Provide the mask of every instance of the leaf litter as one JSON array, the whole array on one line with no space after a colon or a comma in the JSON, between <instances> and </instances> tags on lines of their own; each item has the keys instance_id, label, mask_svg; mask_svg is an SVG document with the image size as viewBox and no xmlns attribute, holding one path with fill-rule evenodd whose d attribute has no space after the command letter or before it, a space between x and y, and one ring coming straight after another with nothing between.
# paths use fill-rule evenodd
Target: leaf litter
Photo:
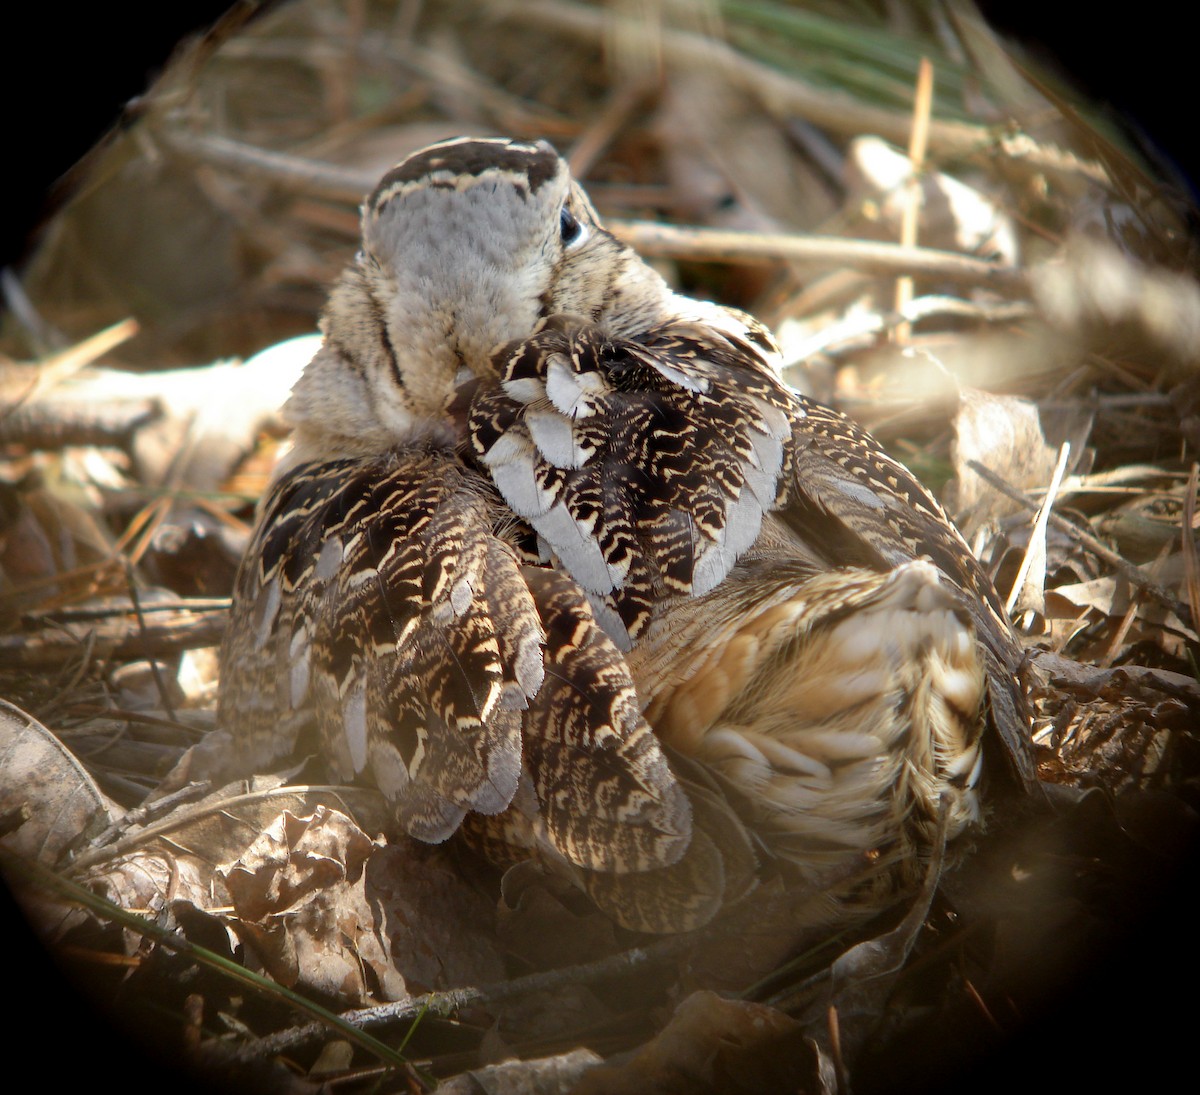
<instances>
[{"instance_id":1,"label":"leaf litter","mask_svg":"<svg viewBox=\"0 0 1200 1095\"><path fill-rule=\"evenodd\" d=\"M639 8L555 0L394 5L375 0L295 0L186 45L145 96L139 120L104 141L7 295L0 327L0 838L6 876L42 939L109 1009L131 1016L214 1075L254 1075L258 1090L633 1091L870 1091L940 1082L1015 1041L1168 893L1194 841L1198 760L1196 464L1200 438L1200 293L1186 203L1080 99L1040 78L967 4L890 6L888 15L829 4L687 3ZM854 937L814 938L801 931L797 896L766 887L695 937L639 938L619 930L562 882L526 869L498 877L459 848L388 841L377 801L361 789L324 787L315 768L227 786L220 778L214 653L257 498L284 443L277 411L309 353L325 291L356 246L356 205L389 165L430 140L465 131L551 139L569 157L607 220L685 290L752 310L781 334L793 385L854 415L943 498L1012 609L1028 653L1042 802L994 801L987 831L961 864L931 873L923 898ZM152 929L176 934L331 1009L404 1053L403 1068L157 939ZM912 172L913 90L922 56L934 70L924 170ZM26 880L30 859L146 921L115 924L104 908ZM900 244L914 194L919 198L915 246Z\"/></svg>"}]
</instances>

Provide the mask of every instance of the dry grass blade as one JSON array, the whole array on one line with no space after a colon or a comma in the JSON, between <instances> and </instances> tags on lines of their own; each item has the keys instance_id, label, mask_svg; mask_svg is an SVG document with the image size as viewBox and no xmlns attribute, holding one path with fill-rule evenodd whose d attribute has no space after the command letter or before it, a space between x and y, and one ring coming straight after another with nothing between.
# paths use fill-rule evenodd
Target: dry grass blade
<instances>
[{"instance_id":1,"label":"dry grass blade","mask_svg":"<svg viewBox=\"0 0 1200 1095\"><path fill-rule=\"evenodd\" d=\"M1044 580L1046 544L1045 539L1046 529L1054 502L1057 496L1070 455L1070 444L1064 442L1060 449L1059 456L1044 498L1036 514L1029 544L1005 604L1005 611L1011 615L1018 602L1025 608L1039 609L1044 601L1044 594L1041 588ZM1034 590L1026 591L1027 582L1035 568L1040 573Z\"/></svg>"},{"instance_id":2,"label":"dry grass blade","mask_svg":"<svg viewBox=\"0 0 1200 1095\"><path fill-rule=\"evenodd\" d=\"M0 370L0 390L5 394L5 404L0 410L0 422L17 411L26 402L34 401L58 384L136 335L139 326L134 319L125 319L70 347L40 361L25 391L15 396L6 390L12 385L10 379Z\"/></svg>"},{"instance_id":3,"label":"dry grass blade","mask_svg":"<svg viewBox=\"0 0 1200 1095\"><path fill-rule=\"evenodd\" d=\"M1182 550L1185 565L1186 585L1193 620L1200 620L1200 556L1198 552L1196 538L1197 516L1197 496L1200 491L1200 464L1192 463L1184 498L1184 505L1181 526Z\"/></svg>"},{"instance_id":4,"label":"dry grass blade","mask_svg":"<svg viewBox=\"0 0 1200 1095\"><path fill-rule=\"evenodd\" d=\"M911 175L907 187L907 201L904 208L900 240L901 247L913 248L916 244L921 193L920 176L924 169L933 96L934 68L928 59L923 57L919 67L913 113L913 121L908 150ZM911 277L906 275L897 280L895 310L902 315L912 299L913 285ZM907 344L911 334L910 325L905 320L896 328L895 337L900 344Z\"/></svg>"}]
</instances>

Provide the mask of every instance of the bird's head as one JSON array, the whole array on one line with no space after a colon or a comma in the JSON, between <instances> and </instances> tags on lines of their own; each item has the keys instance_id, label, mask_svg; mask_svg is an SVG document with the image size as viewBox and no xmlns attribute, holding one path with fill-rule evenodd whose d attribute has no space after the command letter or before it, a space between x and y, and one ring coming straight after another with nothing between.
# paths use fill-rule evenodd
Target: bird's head
<instances>
[{"instance_id":1,"label":"bird's head","mask_svg":"<svg viewBox=\"0 0 1200 1095\"><path fill-rule=\"evenodd\" d=\"M326 341L295 388L286 413L296 429L296 455L292 461L376 452L448 428L446 410L463 375L486 375L492 367L489 355L500 345L528 335L543 317L564 312L601 325L616 335L635 336L670 314L671 292L657 274L603 228L584 191L572 180L565 162L548 143L460 137L423 148L389 170L362 207L362 248L335 286L321 324Z\"/></svg>"}]
</instances>

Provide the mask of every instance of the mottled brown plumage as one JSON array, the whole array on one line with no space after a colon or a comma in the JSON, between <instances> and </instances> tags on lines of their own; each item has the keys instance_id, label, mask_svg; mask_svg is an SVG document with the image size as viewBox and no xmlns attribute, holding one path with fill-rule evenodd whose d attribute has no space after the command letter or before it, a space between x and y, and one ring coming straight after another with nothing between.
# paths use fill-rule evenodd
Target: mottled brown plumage
<instances>
[{"instance_id":1,"label":"mottled brown plumage","mask_svg":"<svg viewBox=\"0 0 1200 1095\"><path fill-rule=\"evenodd\" d=\"M870 884L855 891L854 911L870 910L916 880L942 831L954 837L980 818L977 787L986 725L1022 780L1031 776L1017 646L990 583L932 496L860 428L784 386L772 336L750 316L678 295L607 231L548 144L462 139L424 149L390 171L363 208L363 250L335 288L323 321L325 341L287 404L295 448L278 471L240 575L223 659L221 719L234 733L243 767L261 767L289 753L305 723L315 723L325 759L341 777L374 780L410 835L437 842L457 831L501 863L532 854L572 879L621 924L654 932L693 928L748 891L765 856L813 889L854 862L875 863ZM827 918L850 915L851 903L829 899Z\"/></svg>"},{"instance_id":2,"label":"mottled brown plumage","mask_svg":"<svg viewBox=\"0 0 1200 1095\"><path fill-rule=\"evenodd\" d=\"M689 811L640 712L627 665L595 623L579 589L561 574L522 564L512 523L487 483L446 452L424 445L365 458L296 466L278 481L267 502L236 587L234 623L223 651L222 718L234 728L245 767L261 767L287 754L310 717L329 765L344 780L367 776L393 802L399 822L412 836L438 843L456 831L468 810L491 816L509 807L524 769L542 806L536 839L578 867L601 869L674 862L688 843ZM561 779L570 766L564 750L587 758L578 779ZM586 709L571 704L578 695L587 695Z\"/></svg>"},{"instance_id":3,"label":"mottled brown plumage","mask_svg":"<svg viewBox=\"0 0 1200 1095\"><path fill-rule=\"evenodd\" d=\"M791 405L788 395L744 341L708 328L669 322L646 331L637 341L610 337L601 326L553 315L530 337L509 345L497 355L500 384L490 378L468 387L470 441L474 452L517 515L529 521L565 568L603 610L608 629L625 648L647 627L656 604L669 595L697 596L714 587L757 538L763 515L778 504Z\"/></svg>"}]
</instances>

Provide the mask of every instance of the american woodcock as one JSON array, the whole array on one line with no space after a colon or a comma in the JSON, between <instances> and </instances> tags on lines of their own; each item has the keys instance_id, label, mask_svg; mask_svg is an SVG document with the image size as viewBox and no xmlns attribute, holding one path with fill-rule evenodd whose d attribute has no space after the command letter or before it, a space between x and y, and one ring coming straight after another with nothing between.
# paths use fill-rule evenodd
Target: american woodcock
<instances>
[{"instance_id":1,"label":"american woodcock","mask_svg":"<svg viewBox=\"0 0 1200 1095\"><path fill-rule=\"evenodd\" d=\"M604 227L563 161L547 143L455 138L415 153L386 174L362 208L362 249L335 286L323 319L324 342L286 404L295 443L276 473L239 576L222 660L220 720L234 733L242 769L261 769L294 750L303 731L314 730L323 756L340 777L374 782L409 835L436 843L460 830L496 860L534 855L573 878L616 921L646 931L695 928L743 893L766 856L814 889L855 863L873 864L854 901L874 905L917 880L942 837L955 838L979 820L982 752L991 748L1030 781L1027 716L1017 674L1021 653L990 582L932 495L862 429L783 384L773 336L749 315L682 296ZM854 902L831 897L827 914L836 918Z\"/></svg>"}]
</instances>

